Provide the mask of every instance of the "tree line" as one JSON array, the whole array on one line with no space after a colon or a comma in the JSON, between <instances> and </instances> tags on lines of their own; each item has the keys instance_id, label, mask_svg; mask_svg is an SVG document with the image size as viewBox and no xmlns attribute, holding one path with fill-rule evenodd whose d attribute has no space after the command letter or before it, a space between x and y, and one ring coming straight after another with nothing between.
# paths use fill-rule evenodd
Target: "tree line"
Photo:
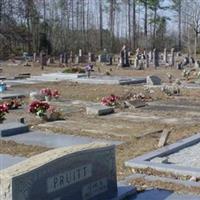
<instances>
[{"instance_id":1,"label":"tree line","mask_svg":"<svg viewBox=\"0 0 200 200\"><path fill-rule=\"evenodd\" d=\"M113 53L119 52L122 45L125 44L131 49L142 48L149 49L156 48L160 49L173 47L179 51L184 50L191 54L198 52L198 40L200 32L200 1L198 0L110 0L0 0L0 57L3 58L13 54L20 54L23 52L38 52L44 50L51 54L58 54L65 51L78 51L79 47L85 52L91 51L96 53L106 49Z\"/></svg>"}]
</instances>

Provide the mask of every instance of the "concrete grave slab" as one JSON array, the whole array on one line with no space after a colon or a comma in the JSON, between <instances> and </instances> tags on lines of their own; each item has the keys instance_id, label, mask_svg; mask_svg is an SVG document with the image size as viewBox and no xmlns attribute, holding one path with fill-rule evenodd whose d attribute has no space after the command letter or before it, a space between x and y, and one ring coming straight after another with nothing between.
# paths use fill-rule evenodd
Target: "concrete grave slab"
<instances>
[{"instance_id":1,"label":"concrete grave slab","mask_svg":"<svg viewBox=\"0 0 200 200\"><path fill-rule=\"evenodd\" d=\"M188 100L184 99L181 99L177 100L173 100L161 101L149 102L148 104L149 106L144 109L151 110L170 111L172 111L181 110L199 112L200 110L200 103L197 101Z\"/></svg>"},{"instance_id":2,"label":"concrete grave slab","mask_svg":"<svg viewBox=\"0 0 200 200\"><path fill-rule=\"evenodd\" d=\"M131 198L128 200L199 200L200 198L200 196L196 195L189 194L187 195L185 194L175 193L171 191L155 189L150 189L143 192L141 192L135 195Z\"/></svg>"},{"instance_id":3,"label":"concrete grave slab","mask_svg":"<svg viewBox=\"0 0 200 200\"><path fill-rule=\"evenodd\" d=\"M23 93L19 94L21 93L0 93L0 100L9 99L21 98L25 98L26 96L26 94L21 94Z\"/></svg>"},{"instance_id":4,"label":"concrete grave slab","mask_svg":"<svg viewBox=\"0 0 200 200\"><path fill-rule=\"evenodd\" d=\"M122 143L123 142L113 141L109 141L93 139L89 137L85 137L68 135L51 133L35 132L29 132L25 134L10 136L11 137L6 137L0 138L4 140L9 140L14 141L21 144L33 145L42 146L46 147L51 148L68 147L76 145L87 144L91 143L95 141L102 142L106 142L110 144L114 144L117 145Z\"/></svg>"},{"instance_id":5,"label":"concrete grave slab","mask_svg":"<svg viewBox=\"0 0 200 200\"><path fill-rule=\"evenodd\" d=\"M72 148L61 148L49 151L32 157L16 165L1 171L0 176L2 192L0 194L1 200L23 200L27 199L32 200L45 200L43 199L53 200L57 199L62 200L70 199L89 200L93 200L112 199L117 197L118 195L115 159L115 148L105 143L92 143L94 144L77 146Z\"/></svg>"},{"instance_id":6,"label":"concrete grave slab","mask_svg":"<svg viewBox=\"0 0 200 200\"><path fill-rule=\"evenodd\" d=\"M0 137L6 137L10 136L24 133L29 132L29 128L28 125L17 122L8 122L10 123L6 123L0 124Z\"/></svg>"},{"instance_id":7,"label":"concrete grave slab","mask_svg":"<svg viewBox=\"0 0 200 200\"><path fill-rule=\"evenodd\" d=\"M160 157L161 158L170 156L174 156L173 154L178 152L184 149L187 150L187 148L192 147L192 146L196 148L193 149L199 149L200 137L200 133L190 137L182 140L177 142L177 143L170 145L144 155L125 162L125 166L133 168L145 169L150 168L161 172L170 173L181 176L189 176L200 177L200 167L196 167L191 165L184 165L183 162L181 166L175 163L171 163L165 164L161 162L162 163L159 163L153 160ZM188 159L184 151L182 154L184 158ZM195 159L198 154L199 154L197 150L196 155L196 156L192 157ZM188 158L189 159L191 156L189 153ZM198 145L197 147L195 146Z\"/></svg>"},{"instance_id":8,"label":"concrete grave slab","mask_svg":"<svg viewBox=\"0 0 200 200\"><path fill-rule=\"evenodd\" d=\"M61 130L65 132L64 133L70 132L77 133L78 135L81 133L89 133L92 135L97 135L95 134L102 135L107 135L107 134L119 137L125 137L129 136L129 133L125 132L124 133L124 128L131 128L121 124L116 124L109 123L109 120L104 120L100 122L102 123L94 123L92 119L92 116L89 116L88 118L84 120L79 123L77 123L77 120L70 120L56 121L52 122L44 123L38 125L39 129L46 130L54 130L54 132ZM120 130L116 132L116 128ZM100 116L103 117L105 116Z\"/></svg>"},{"instance_id":9,"label":"concrete grave slab","mask_svg":"<svg viewBox=\"0 0 200 200\"><path fill-rule=\"evenodd\" d=\"M103 116L105 118L114 118L123 120L127 120L133 122L139 122L143 121L148 122L154 122L164 124L193 124L199 121L200 121L200 120L199 116L187 117L169 117L159 116L151 114L141 112L137 113L125 112L119 112L111 115ZM146 107L145 107L141 109L146 109Z\"/></svg>"},{"instance_id":10,"label":"concrete grave slab","mask_svg":"<svg viewBox=\"0 0 200 200\"><path fill-rule=\"evenodd\" d=\"M100 115L98 116L102 115L105 115L110 114L114 112L114 108L112 107L105 106L100 104L95 104L97 105L93 105L86 107L86 113L89 115Z\"/></svg>"},{"instance_id":11,"label":"concrete grave slab","mask_svg":"<svg viewBox=\"0 0 200 200\"><path fill-rule=\"evenodd\" d=\"M31 76L31 78L29 78L21 80L6 80L5 83L12 85L29 84L33 84L45 82L52 82L65 81L63 80L74 82L90 84L111 84L111 85L115 84L119 85L120 84L124 85L125 84L135 84L146 83L146 78L134 77L130 77L110 76L104 76L96 75L92 76L89 78L84 74L70 74L58 72L58 73L43 74L40 76Z\"/></svg>"},{"instance_id":12,"label":"concrete grave slab","mask_svg":"<svg viewBox=\"0 0 200 200\"><path fill-rule=\"evenodd\" d=\"M0 154L0 170L2 170L18 163L25 160L27 158L16 156L12 156L8 154Z\"/></svg>"},{"instance_id":13,"label":"concrete grave slab","mask_svg":"<svg viewBox=\"0 0 200 200\"><path fill-rule=\"evenodd\" d=\"M200 88L200 84L196 83L189 83L191 84L187 83L183 83L178 87L182 88L191 89L199 89ZM161 87L165 86L165 84L160 84L162 85L144 85L145 87L150 88L163 88Z\"/></svg>"}]
</instances>

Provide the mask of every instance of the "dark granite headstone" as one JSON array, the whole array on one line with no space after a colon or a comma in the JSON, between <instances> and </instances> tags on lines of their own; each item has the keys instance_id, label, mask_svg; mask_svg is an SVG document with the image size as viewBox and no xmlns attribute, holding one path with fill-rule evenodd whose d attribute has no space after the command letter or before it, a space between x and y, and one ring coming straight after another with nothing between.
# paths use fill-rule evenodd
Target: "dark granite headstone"
<instances>
[{"instance_id":1,"label":"dark granite headstone","mask_svg":"<svg viewBox=\"0 0 200 200\"><path fill-rule=\"evenodd\" d=\"M4 171L3 172L0 177L5 189L8 184L13 185L8 190L3 192L7 197L11 195L13 200L88 200L104 200L111 199L117 196L117 182L116 177L115 154L115 150L114 146L103 145L98 144L92 144L82 147L82 149L78 146L68 150L65 148L53 150L31 158L12 168ZM7 200L5 197L3 200Z\"/></svg>"},{"instance_id":2,"label":"dark granite headstone","mask_svg":"<svg viewBox=\"0 0 200 200\"><path fill-rule=\"evenodd\" d=\"M9 123L4 123L0 125L0 137L7 137L13 135L21 134L24 133L29 132L29 128L28 125L17 122L13 122Z\"/></svg>"},{"instance_id":3,"label":"dark granite headstone","mask_svg":"<svg viewBox=\"0 0 200 200\"><path fill-rule=\"evenodd\" d=\"M148 86L149 85L161 85L161 79L159 77L155 76L147 76L146 81Z\"/></svg>"}]
</instances>

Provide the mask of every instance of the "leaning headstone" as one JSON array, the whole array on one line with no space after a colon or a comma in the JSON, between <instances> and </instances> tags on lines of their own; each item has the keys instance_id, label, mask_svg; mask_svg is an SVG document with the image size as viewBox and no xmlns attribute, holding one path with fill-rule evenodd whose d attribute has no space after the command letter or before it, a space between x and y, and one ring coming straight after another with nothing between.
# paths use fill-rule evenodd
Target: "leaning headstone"
<instances>
[{"instance_id":1,"label":"leaning headstone","mask_svg":"<svg viewBox=\"0 0 200 200\"><path fill-rule=\"evenodd\" d=\"M154 49L153 52L153 64L154 68L160 67L159 66L159 53L157 49Z\"/></svg>"},{"instance_id":2,"label":"leaning headstone","mask_svg":"<svg viewBox=\"0 0 200 200\"><path fill-rule=\"evenodd\" d=\"M32 157L0 172L1 187L0 200L66 200L103 200L115 199L118 194L116 173L115 154L115 147L102 143L92 143L92 144L76 146L69 148L61 148L52 150Z\"/></svg>"},{"instance_id":3,"label":"leaning headstone","mask_svg":"<svg viewBox=\"0 0 200 200\"><path fill-rule=\"evenodd\" d=\"M146 81L148 86L149 85L161 85L161 79L159 77L155 76L147 76Z\"/></svg>"},{"instance_id":4,"label":"leaning headstone","mask_svg":"<svg viewBox=\"0 0 200 200\"><path fill-rule=\"evenodd\" d=\"M24 133L29 132L29 129L28 125L22 123L16 122L12 122L8 123L4 123L0 125L0 137L6 137L10 136Z\"/></svg>"},{"instance_id":5,"label":"leaning headstone","mask_svg":"<svg viewBox=\"0 0 200 200\"><path fill-rule=\"evenodd\" d=\"M114 109L111 107L106 106L99 104L97 105L92 105L87 107L86 109L86 113L89 115L105 115L110 114L114 112Z\"/></svg>"},{"instance_id":6,"label":"leaning headstone","mask_svg":"<svg viewBox=\"0 0 200 200\"><path fill-rule=\"evenodd\" d=\"M169 137L170 133L171 133L172 129L168 130L169 129L164 129L162 134L161 135L158 146L159 148L165 146Z\"/></svg>"}]
</instances>

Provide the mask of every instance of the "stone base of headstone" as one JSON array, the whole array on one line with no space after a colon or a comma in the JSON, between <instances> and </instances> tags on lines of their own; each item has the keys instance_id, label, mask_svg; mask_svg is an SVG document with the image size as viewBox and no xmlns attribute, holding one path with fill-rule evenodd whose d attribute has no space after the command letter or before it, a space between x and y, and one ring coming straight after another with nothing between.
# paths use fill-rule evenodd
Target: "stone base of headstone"
<instances>
[{"instance_id":1,"label":"stone base of headstone","mask_svg":"<svg viewBox=\"0 0 200 200\"><path fill-rule=\"evenodd\" d=\"M92 105L87 107L86 109L86 113L89 115L105 115L110 114L114 112L114 108L106 106L100 104L98 105Z\"/></svg>"}]
</instances>

